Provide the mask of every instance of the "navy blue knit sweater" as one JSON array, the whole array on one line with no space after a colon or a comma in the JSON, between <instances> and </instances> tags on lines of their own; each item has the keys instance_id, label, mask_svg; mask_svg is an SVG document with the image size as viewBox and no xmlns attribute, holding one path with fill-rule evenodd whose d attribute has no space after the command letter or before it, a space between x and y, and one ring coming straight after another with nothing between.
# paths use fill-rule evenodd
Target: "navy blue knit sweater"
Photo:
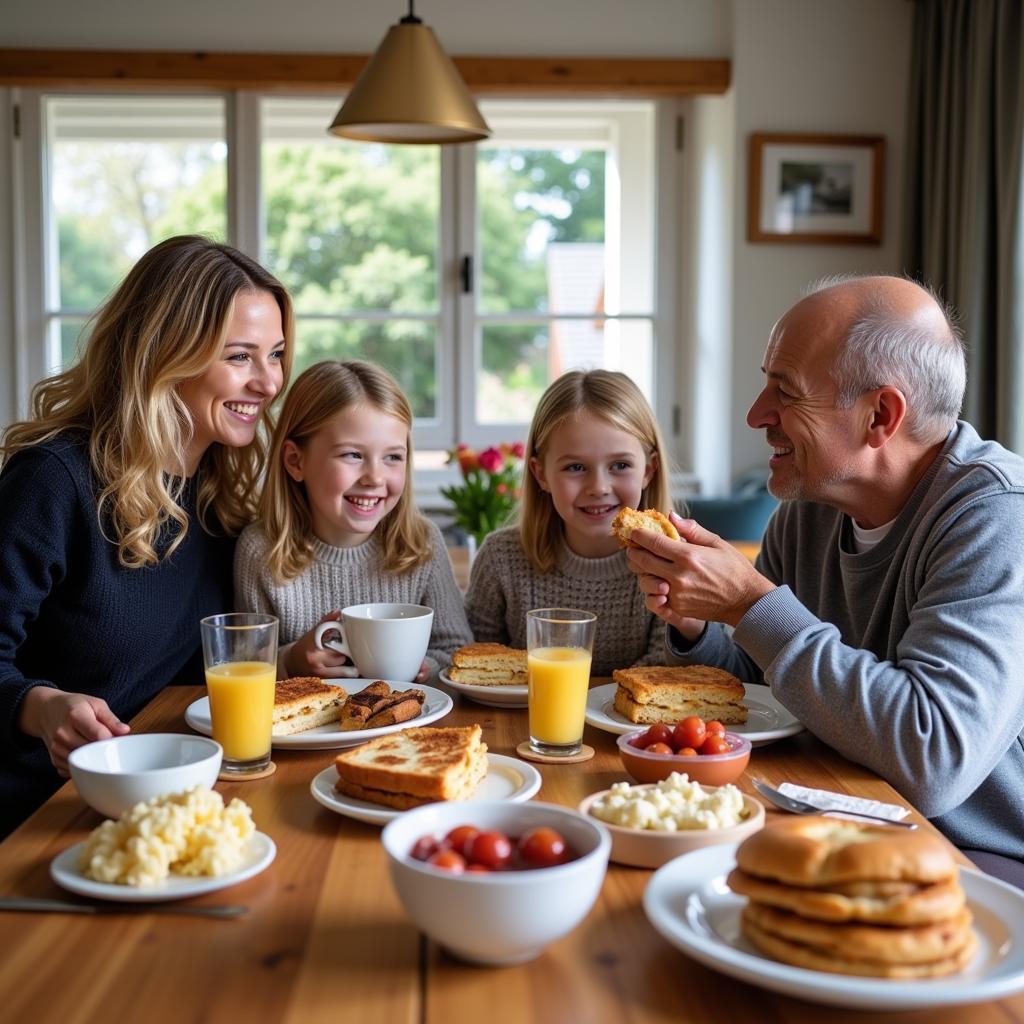
<instances>
[{"instance_id":1,"label":"navy blue knit sweater","mask_svg":"<svg viewBox=\"0 0 1024 1024\"><path fill-rule=\"evenodd\" d=\"M69 434L15 454L0 471L0 837L16 825L61 785L42 742L19 731L16 722L22 697L36 684L102 697L121 720L128 720L168 683L203 683L199 618L232 609L231 576L234 539L208 535L195 518L194 480L182 500L191 524L185 540L170 558L151 568L129 569L119 564L117 546L105 538L97 517L97 488L90 470L86 440L79 432Z\"/></svg>"}]
</instances>

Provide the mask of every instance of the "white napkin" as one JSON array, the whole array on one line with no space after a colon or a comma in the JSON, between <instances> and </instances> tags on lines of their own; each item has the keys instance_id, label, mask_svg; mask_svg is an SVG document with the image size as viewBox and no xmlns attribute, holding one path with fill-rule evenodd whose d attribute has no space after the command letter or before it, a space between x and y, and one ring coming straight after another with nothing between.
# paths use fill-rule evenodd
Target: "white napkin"
<instances>
[{"instance_id":1,"label":"white napkin","mask_svg":"<svg viewBox=\"0 0 1024 1024\"><path fill-rule=\"evenodd\" d=\"M798 786L787 782L777 786L778 790L786 796L806 802L823 811L847 812L873 815L895 821L905 818L911 812L907 808L874 800L858 798L835 792Z\"/></svg>"}]
</instances>

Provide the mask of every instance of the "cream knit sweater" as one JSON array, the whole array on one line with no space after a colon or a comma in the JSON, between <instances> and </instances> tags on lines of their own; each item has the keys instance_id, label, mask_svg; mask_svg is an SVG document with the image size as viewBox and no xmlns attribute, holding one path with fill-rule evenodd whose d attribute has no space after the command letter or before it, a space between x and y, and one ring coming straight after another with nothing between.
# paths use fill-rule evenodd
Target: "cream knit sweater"
<instances>
[{"instance_id":1,"label":"cream knit sweater","mask_svg":"<svg viewBox=\"0 0 1024 1024\"><path fill-rule=\"evenodd\" d=\"M466 612L476 642L502 642L518 648L526 648L526 611L536 608L563 607L592 611L597 614L592 666L592 675L610 675L613 670L637 664L665 664L664 623L647 610L635 576L627 567L625 549L605 558L582 558L564 545L557 566L548 574L540 574L530 563L521 547L517 528L511 526L488 535L472 566L471 580L466 597Z\"/></svg>"},{"instance_id":2,"label":"cream knit sweater","mask_svg":"<svg viewBox=\"0 0 1024 1024\"><path fill-rule=\"evenodd\" d=\"M426 657L432 678L449 663L451 652L472 640L458 589L440 530L431 522L433 557L421 567L397 576L382 569L383 552L376 533L357 547L339 548L314 540L314 562L299 576L281 585L274 579L267 564L268 542L260 524L247 526L238 540L234 561L235 602L237 610L272 613L279 618L279 645L291 644L316 625L327 611L361 603L376 602L420 604L434 609L432 633Z\"/></svg>"}]
</instances>

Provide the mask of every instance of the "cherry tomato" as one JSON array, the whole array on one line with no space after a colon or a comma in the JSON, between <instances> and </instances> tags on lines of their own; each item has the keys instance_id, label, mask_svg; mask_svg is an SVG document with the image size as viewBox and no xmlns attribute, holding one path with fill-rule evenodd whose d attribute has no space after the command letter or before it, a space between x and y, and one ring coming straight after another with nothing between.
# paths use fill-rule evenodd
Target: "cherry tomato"
<instances>
[{"instance_id":1,"label":"cherry tomato","mask_svg":"<svg viewBox=\"0 0 1024 1024\"><path fill-rule=\"evenodd\" d=\"M445 836L444 844L457 852L465 858L470 859L467 851L469 844L481 830L471 825L462 825L454 828Z\"/></svg>"},{"instance_id":2,"label":"cherry tomato","mask_svg":"<svg viewBox=\"0 0 1024 1024\"><path fill-rule=\"evenodd\" d=\"M425 835L416 840L410 852L410 856L414 859L421 861L427 861L439 848L438 840L433 835Z\"/></svg>"},{"instance_id":3,"label":"cherry tomato","mask_svg":"<svg viewBox=\"0 0 1024 1024\"><path fill-rule=\"evenodd\" d=\"M659 754L665 754L670 755L674 754L672 747L665 743L657 742L649 745L646 749L648 753Z\"/></svg>"},{"instance_id":4,"label":"cherry tomato","mask_svg":"<svg viewBox=\"0 0 1024 1024\"><path fill-rule=\"evenodd\" d=\"M508 837L502 832L493 830L484 830L477 833L467 844L466 853L468 861L491 868L500 868L506 866L511 858L512 852L512 844Z\"/></svg>"},{"instance_id":5,"label":"cherry tomato","mask_svg":"<svg viewBox=\"0 0 1024 1024\"><path fill-rule=\"evenodd\" d=\"M427 863L439 869L455 874L463 874L467 867L465 858L453 849L447 848L442 848L429 857Z\"/></svg>"},{"instance_id":6,"label":"cherry tomato","mask_svg":"<svg viewBox=\"0 0 1024 1024\"><path fill-rule=\"evenodd\" d=\"M706 736L706 727L703 719L698 716L689 716L673 728L673 744L677 749L685 747L697 749L702 745Z\"/></svg>"},{"instance_id":7,"label":"cherry tomato","mask_svg":"<svg viewBox=\"0 0 1024 1024\"><path fill-rule=\"evenodd\" d=\"M724 725L720 722L716 720L711 720L706 723L706 731L708 735L715 734L724 734L726 730Z\"/></svg>"},{"instance_id":8,"label":"cherry tomato","mask_svg":"<svg viewBox=\"0 0 1024 1024\"><path fill-rule=\"evenodd\" d=\"M715 755L729 753L732 749L728 741L724 735L716 734L711 734L705 740L700 749L700 753L706 755Z\"/></svg>"},{"instance_id":9,"label":"cherry tomato","mask_svg":"<svg viewBox=\"0 0 1024 1024\"><path fill-rule=\"evenodd\" d=\"M698 751L691 747L682 747L676 752L678 756L683 756L692 757L698 756Z\"/></svg>"},{"instance_id":10,"label":"cherry tomato","mask_svg":"<svg viewBox=\"0 0 1024 1024\"><path fill-rule=\"evenodd\" d=\"M464 872L469 873L492 873L492 869L484 865L475 863L468 863Z\"/></svg>"},{"instance_id":11,"label":"cherry tomato","mask_svg":"<svg viewBox=\"0 0 1024 1024\"><path fill-rule=\"evenodd\" d=\"M666 724L659 723L649 727L647 731L644 735L644 747L647 748L656 743L671 745L672 729Z\"/></svg>"},{"instance_id":12,"label":"cherry tomato","mask_svg":"<svg viewBox=\"0 0 1024 1024\"><path fill-rule=\"evenodd\" d=\"M633 737L628 743L638 749L645 749L647 745L646 738L646 732Z\"/></svg>"},{"instance_id":13,"label":"cherry tomato","mask_svg":"<svg viewBox=\"0 0 1024 1024\"><path fill-rule=\"evenodd\" d=\"M523 860L530 866L543 867L561 864L567 859L567 848L564 838L552 828L540 826L527 832L518 840L518 851Z\"/></svg>"}]
</instances>

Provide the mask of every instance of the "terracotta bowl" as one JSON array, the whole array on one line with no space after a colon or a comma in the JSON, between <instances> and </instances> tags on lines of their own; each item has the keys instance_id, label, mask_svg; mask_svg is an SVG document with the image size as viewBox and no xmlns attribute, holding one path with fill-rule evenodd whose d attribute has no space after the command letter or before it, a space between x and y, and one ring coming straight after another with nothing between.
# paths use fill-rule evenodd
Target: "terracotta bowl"
<instances>
[{"instance_id":1,"label":"terracotta bowl","mask_svg":"<svg viewBox=\"0 0 1024 1024\"><path fill-rule=\"evenodd\" d=\"M610 791L605 790L590 795L579 804L579 811L603 825L611 835L611 860L617 863L644 868L658 868L672 859L693 850L713 845L737 843L762 827L765 821L765 811L760 802L744 793L744 807L748 817L738 825L722 829L706 829L666 832L629 828L615 825L590 815L590 806Z\"/></svg>"},{"instance_id":2,"label":"terracotta bowl","mask_svg":"<svg viewBox=\"0 0 1024 1024\"><path fill-rule=\"evenodd\" d=\"M749 761L752 748L750 741L740 734L726 732L725 737L732 749L728 754L685 756L674 754L658 754L633 746L630 741L648 731L645 727L619 736L617 743L624 768L639 783L653 783L665 779L673 772L685 773L691 780L710 786L720 786L733 782L743 773Z\"/></svg>"}]
</instances>

